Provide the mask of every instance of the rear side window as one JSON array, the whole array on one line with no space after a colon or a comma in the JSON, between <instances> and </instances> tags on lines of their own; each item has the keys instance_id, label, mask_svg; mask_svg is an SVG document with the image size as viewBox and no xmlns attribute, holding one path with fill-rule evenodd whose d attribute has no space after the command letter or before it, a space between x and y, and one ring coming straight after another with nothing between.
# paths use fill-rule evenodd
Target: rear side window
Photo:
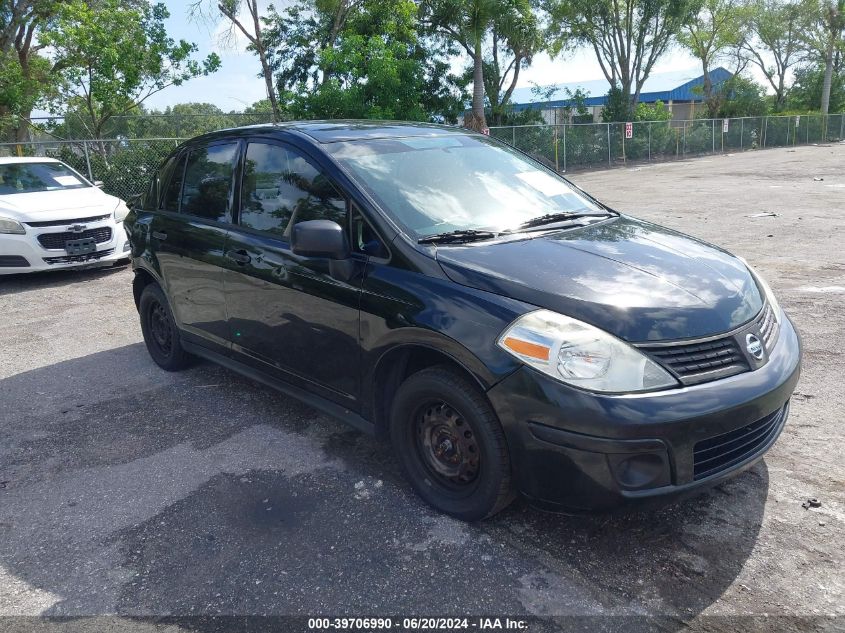
<instances>
[{"instance_id":1,"label":"rear side window","mask_svg":"<svg viewBox=\"0 0 845 633\"><path fill-rule=\"evenodd\" d=\"M185 173L180 212L215 221L228 221L231 201L234 168L238 147L238 143L228 143L193 149L190 152Z\"/></svg>"},{"instance_id":2,"label":"rear side window","mask_svg":"<svg viewBox=\"0 0 845 633\"><path fill-rule=\"evenodd\" d=\"M172 159L164 168L161 173L162 179L162 183L167 181L168 174L167 171L170 170L170 177L168 186L162 198L160 208L166 211L175 212L179 212L179 200L184 172L185 158L185 153L176 158Z\"/></svg>"},{"instance_id":3,"label":"rear side window","mask_svg":"<svg viewBox=\"0 0 845 633\"><path fill-rule=\"evenodd\" d=\"M250 143L247 148L242 186L240 224L245 227L267 232L289 239L293 225L300 221L316 219L328 219L346 227L346 199L322 172L296 150L266 143Z\"/></svg>"}]
</instances>

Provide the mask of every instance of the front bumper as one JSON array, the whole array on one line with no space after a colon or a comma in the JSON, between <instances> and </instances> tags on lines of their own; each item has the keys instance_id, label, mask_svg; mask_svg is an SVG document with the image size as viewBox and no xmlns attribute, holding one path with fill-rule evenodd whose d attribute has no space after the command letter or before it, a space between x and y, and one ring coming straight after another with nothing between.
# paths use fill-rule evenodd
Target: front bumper
<instances>
[{"instance_id":1,"label":"front bumper","mask_svg":"<svg viewBox=\"0 0 845 633\"><path fill-rule=\"evenodd\" d=\"M26 226L26 234L20 235L0 234L0 275L78 268L92 267L109 264L130 257L129 243L123 225L111 218L86 224L86 228L95 229L106 227L111 228L111 236L109 240L97 244L96 252L83 256L69 256L64 249L46 249L38 240L39 235L62 232L67 228L63 225L37 228Z\"/></svg>"},{"instance_id":2,"label":"front bumper","mask_svg":"<svg viewBox=\"0 0 845 633\"><path fill-rule=\"evenodd\" d=\"M722 482L758 461L778 437L787 419L789 399L800 376L801 342L790 320L783 316L779 338L770 352L768 363L757 369L724 379L683 388L643 394L607 395L585 392L561 383L525 366L492 388L487 394L504 427L512 459L513 475L521 492L538 505L571 512L605 510L649 500L662 501L690 495Z\"/></svg>"}]
</instances>

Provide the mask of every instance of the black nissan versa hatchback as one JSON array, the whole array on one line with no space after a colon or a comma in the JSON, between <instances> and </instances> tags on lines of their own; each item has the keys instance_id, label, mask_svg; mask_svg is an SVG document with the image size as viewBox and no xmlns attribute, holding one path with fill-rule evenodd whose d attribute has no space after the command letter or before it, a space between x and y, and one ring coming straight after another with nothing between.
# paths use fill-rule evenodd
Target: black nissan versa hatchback
<instances>
[{"instance_id":1,"label":"black nissan versa hatchback","mask_svg":"<svg viewBox=\"0 0 845 633\"><path fill-rule=\"evenodd\" d=\"M423 124L330 121L257 126L216 132L190 140L168 157L125 222L132 246L135 297L146 345L154 361L167 371L182 368L191 356L203 357L287 392L364 430L386 436L411 485L431 506L461 519L478 520L502 510L518 492L540 506L578 512L688 495L723 481L759 460L782 431L800 368L800 338L764 280L740 258L688 236L613 211L560 176L508 146L466 130Z\"/></svg>"}]
</instances>

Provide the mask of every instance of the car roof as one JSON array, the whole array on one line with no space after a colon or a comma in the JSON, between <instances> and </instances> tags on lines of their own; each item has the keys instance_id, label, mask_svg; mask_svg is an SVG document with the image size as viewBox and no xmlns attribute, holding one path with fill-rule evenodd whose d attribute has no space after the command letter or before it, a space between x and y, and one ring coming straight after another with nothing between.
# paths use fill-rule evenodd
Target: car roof
<instances>
[{"instance_id":1,"label":"car roof","mask_svg":"<svg viewBox=\"0 0 845 633\"><path fill-rule=\"evenodd\" d=\"M62 162L56 159L47 157L14 157L0 157L0 165L9 164L32 163L43 163L47 162L54 163Z\"/></svg>"},{"instance_id":2,"label":"car roof","mask_svg":"<svg viewBox=\"0 0 845 633\"><path fill-rule=\"evenodd\" d=\"M295 121L270 124L262 124L232 128L206 134L193 140L213 141L217 138L229 137L236 133L268 133L284 131L297 133L309 137L315 142L323 144L327 143L385 138L420 137L430 137L457 134L473 134L470 130L453 126L441 125L430 123L394 121L358 120L319 120L317 121Z\"/></svg>"}]
</instances>

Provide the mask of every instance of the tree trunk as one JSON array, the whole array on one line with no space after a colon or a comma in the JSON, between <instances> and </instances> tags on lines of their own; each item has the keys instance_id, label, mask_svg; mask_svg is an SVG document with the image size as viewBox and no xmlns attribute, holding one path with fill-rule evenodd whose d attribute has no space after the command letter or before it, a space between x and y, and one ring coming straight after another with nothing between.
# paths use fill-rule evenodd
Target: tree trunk
<instances>
[{"instance_id":1,"label":"tree trunk","mask_svg":"<svg viewBox=\"0 0 845 633\"><path fill-rule=\"evenodd\" d=\"M278 122L279 118L279 108L271 69L267 60L266 49L262 36L261 26L259 17L257 0L253 0L250 6L250 12L253 18L254 34L254 41L252 42L259 56L269 102L272 110L273 122ZM241 31L245 30L241 27Z\"/></svg>"},{"instance_id":2,"label":"tree trunk","mask_svg":"<svg viewBox=\"0 0 845 633\"><path fill-rule=\"evenodd\" d=\"M703 83L704 101L706 105L708 116L708 118L716 118L719 109L713 94L713 86L709 71L709 64L706 60L702 60L703 76Z\"/></svg>"},{"instance_id":3,"label":"tree trunk","mask_svg":"<svg viewBox=\"0 0 845 633\"><path fill-rule=\"evenodd\" d=\"M828 45L825 57L825 68L822 93L821 98L821 115L828 115L829 108L834 60L834 41L832 38Z\"/></svg>"},{"instance_id":4,"label":"tree trunk","mask_svg":"<svg viewBox=\"0 0 845 633\"><path fill-rule=\"evenodd\" d=\"M279 121L279 108L273 81L272 71L269 66L263 47L257 47L264 77L266 90L272 111L273 121L274 123Z\"/></svg>"},{"instance_id":5,"label":"tree trunk","mask_svg":"<svg viewBox=\"0 0 845 633\"><path fill-rule=\"evenodd\" d=\"M482 131L487 128L487 125L484 108L484 96L483 65L481 37L477 35L475 43L473 61L474 66L473 75L472 113L469 121L465 122L467 126L477 131Z\"/></svg>"}]
</instances>

